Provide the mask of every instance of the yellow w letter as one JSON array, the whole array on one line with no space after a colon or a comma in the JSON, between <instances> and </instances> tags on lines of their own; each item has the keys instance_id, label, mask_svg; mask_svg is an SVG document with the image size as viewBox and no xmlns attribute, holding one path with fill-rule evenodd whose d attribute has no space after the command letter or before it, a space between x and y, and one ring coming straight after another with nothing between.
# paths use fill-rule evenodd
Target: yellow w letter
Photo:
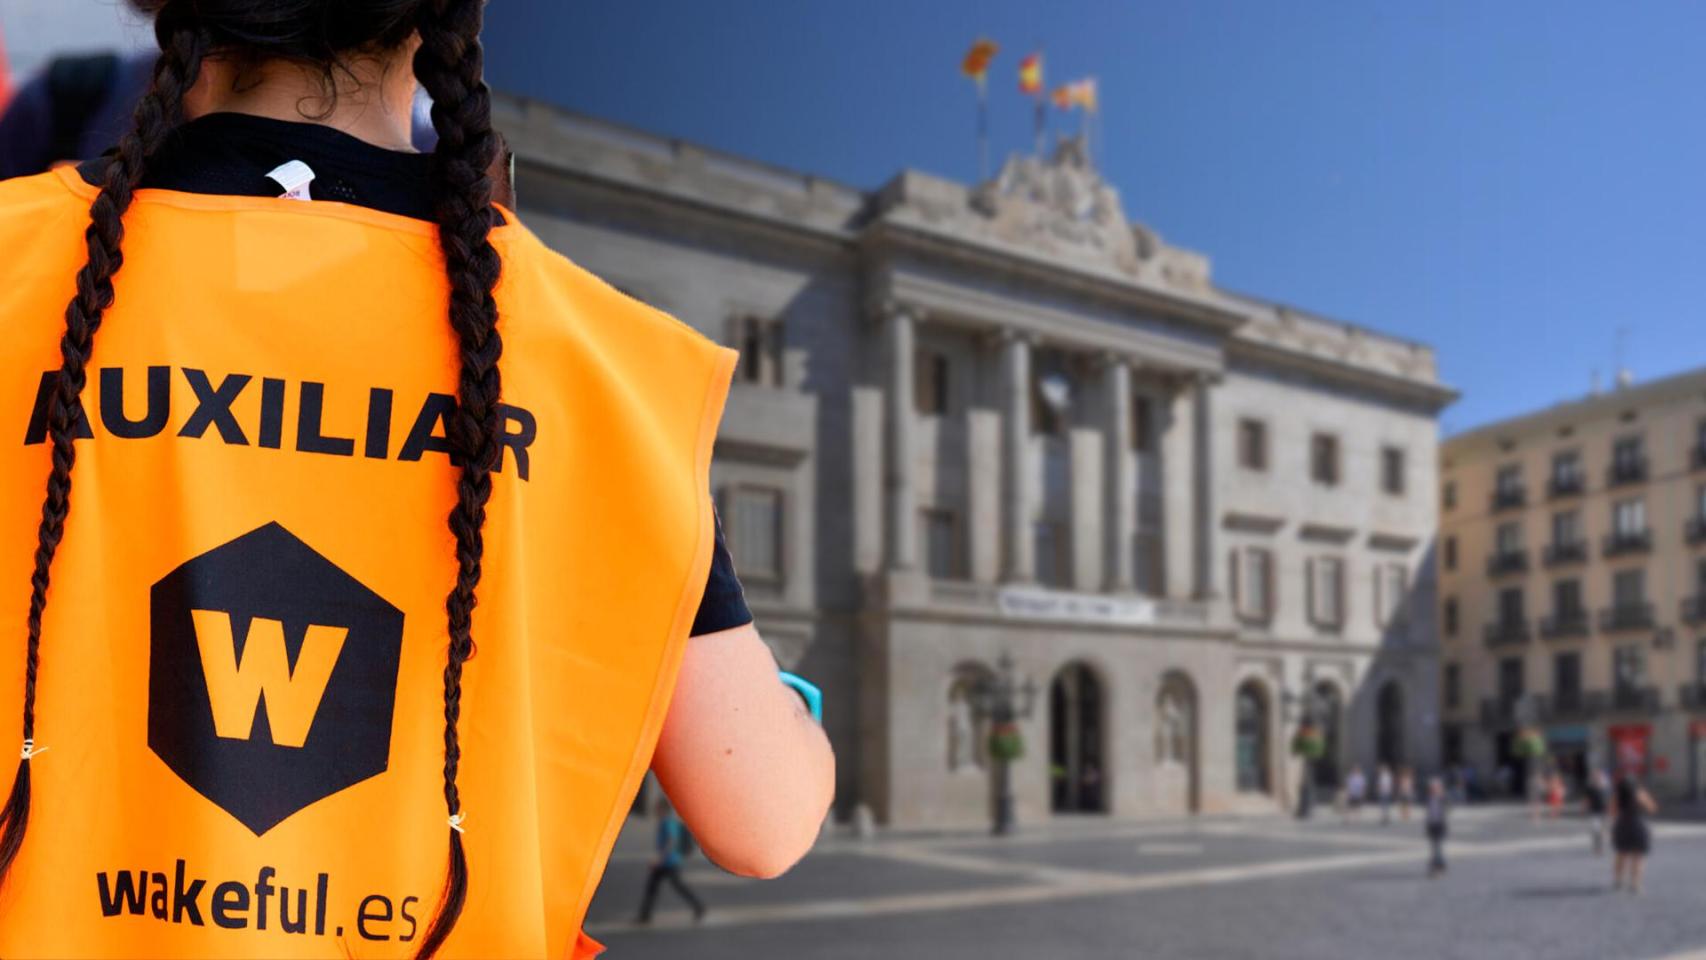
<instances>
[{"instance_id":1,"label":"yellow w letter","mask_svg":"<svg viewBox=\"0 0 1706 960\"><path fill-rule=\"evenodd\" d=\"M241 660L237 656L231 615L221 611L191 610L192 618L218 737L250 740L257 706L264 692L268 719L274 745L302 748L331 674L349 632L347 628L309 625L294 672L290 668L281 621L256 617L251 620Z\"/></svg>"}]
</instances>

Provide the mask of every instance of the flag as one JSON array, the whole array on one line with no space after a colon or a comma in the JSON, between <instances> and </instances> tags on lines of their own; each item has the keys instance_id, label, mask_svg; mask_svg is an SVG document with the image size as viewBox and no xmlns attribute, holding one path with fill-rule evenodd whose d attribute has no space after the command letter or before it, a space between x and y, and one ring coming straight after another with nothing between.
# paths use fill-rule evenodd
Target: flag
<instances>
[{"instance_id":1,"label":"flag","mask_svg":"<svg viewBox=\"0 0 1706 960\"><path fill-rule=\"evenodd\" d=\"M1090 113L1096 112L1098 105L1097 84L1095 78L1086 78L1055 88L1050 97L1054 106L1060 110L1082 109Z\"/></svg>"},{"instance_id":2,"label":"flag","mask_svg":"<svg viewBox=\"0 0 1706 960\"><path fill-rule=\"evenodd\" d=\"M1043 88L1043 72L1042 55L1040 51L1029 54L1019 64L1019 88L1022 93L1029 95L1039 95Z\"/></svg>"},{"instance_id":3,"label":"flag","mask_svg":"<svg viewBox=\"0 0 1706 960\"><path fill-rule=\"evenodd\" d=\"M965 55L962 64L962 72L981 86L985 81L989 65L999 49L997 44L986 38L979 38Z\"/></svg>"}]
</instances>

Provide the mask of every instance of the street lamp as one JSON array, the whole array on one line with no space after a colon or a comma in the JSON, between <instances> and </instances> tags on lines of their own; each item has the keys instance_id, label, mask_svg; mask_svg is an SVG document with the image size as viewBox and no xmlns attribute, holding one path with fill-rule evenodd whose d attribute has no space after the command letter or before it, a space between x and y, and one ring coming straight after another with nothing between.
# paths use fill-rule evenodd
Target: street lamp
<instances>
[{"instance_id":1,"label":"street lamp","mask_svg":"<svg viewBox=\"0 0 1706 960\"><path fill-rule=\"evenodd\" d=\"M1004 652L998 660L998 673L993 677L987 677L972 692L973 705L980 715L988 719L992 746L998 737L1017 737L1016 722L1030 718L1035 704L1037 689L1033 679L1026 675L1021 685L1016 681L1014 664L1010 655ZM989 752L995 765L996 785L996 809L992 833L1000 835L1009 833L1013 826L1013 798L1010 769L1014 751L1007 749L993 749Z\"/></svg>"},{"instance_id":2,"label":"street lamp","mask_svg":"<svg viewBox=\"0 0 1706 960\"><path fill-rule=\"evenodd\" d=\"M1284 710L1284 719L1288 721L1296 720L1301 728L1314 725L1317 717L1327 712L1319 692L1313 689L1306 689L1304 693L1298 694L1288 690L1282 690L1282 702ZM1301 760L1302 772L1298 795L1297 818L1301 820L1309 818L1311 812L1316 758L1301 750L1294 750Z\"/></svg>"}]
</instances>

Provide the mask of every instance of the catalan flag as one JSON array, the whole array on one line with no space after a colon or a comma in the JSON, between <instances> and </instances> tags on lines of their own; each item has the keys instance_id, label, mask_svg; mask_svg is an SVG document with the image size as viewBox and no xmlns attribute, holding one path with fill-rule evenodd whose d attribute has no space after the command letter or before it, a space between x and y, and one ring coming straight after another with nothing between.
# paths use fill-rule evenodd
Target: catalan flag
<instances>
[{"instance_id":1,"label":"catalan flag","mask_svg":"<svg viewBox=\"0 0 1706 960\"><path fill-rule=\"evenodd\" d=\"M1040 95L1043 89L1043 68L1042 55L1040 51L1029 54L1019 64L1019 88L1022 93L1029 95Z\"/></svg>"},{"instance_id":2,"label":"catalan flag","mask_svg":"<svg viewBox=\"0 0 1706 960\"><path fill-rule=\"evenodd\" d=\"M996 43L986 38L979 38L966 54L962 62L962 72L980 85L985 82L989 65L1000 49Z\"/></svg>"}]
</instances>

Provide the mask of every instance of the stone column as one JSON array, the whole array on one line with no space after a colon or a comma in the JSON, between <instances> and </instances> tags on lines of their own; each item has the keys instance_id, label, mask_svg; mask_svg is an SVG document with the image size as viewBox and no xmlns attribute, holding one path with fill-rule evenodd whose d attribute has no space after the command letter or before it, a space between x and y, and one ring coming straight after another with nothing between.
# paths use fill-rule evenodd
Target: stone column
<instances>
[{"instance_id":1,"label":"stone column","mask_svg":"<svg viewBox=\"0 0 1706 960\"><path fill-rule=\"evenodd\" d=\"M1217 472L1215 463L1212 406L1214 377L1207 373L1199 373L1193 378L1191 389L1194 408L1194 465L1196 556L1195 597L1206 600L1219 597L1222 565L1216 562L1218 538L1217 521L1219 506L1216 491Z\"/></svg>"},{"instance_id":2,"label":"stone column","mask_svg":"<svg viewBox=\"0 0 1706 960\"><path fill-rule=\"evenodd\" d=\"M1133 589L1135 481L1133 456L1130 447L1133 411L1130 367L1122 358L1111 355L1104 358L1104 398L1106 404L1104 426L1105 525L1105 588L1113 592L1129 592Z\"/></svg>"},{"instance_id":3,"label":"stone column","mask_svg":"<svg viewBox=\"0 0 1706 960\"><path fill-rule=\"evenodd\" d=\"M1003 373L1004 442L1003 447L1003 566L1004 578L1010 581L1029 581L1034 579L1034 549L1031 519L1031 488L1028 451L1031 437L1030 411L1031 345L1027 336L1013 331L1003 331L1001 350L1001 365Z\"/></svg>"},{"instance_id":4,"label":"stone column","mask_svg":"<svg viewBox=\"0 0 1706 960\"><path fill-rule=\"evenodd\" d=\"M1172 380L1170 397L1165 406L1165 429L1161 439L1161 487L1163 531L1162 593L1169 598L1188 599L1194 595L1198 560L1196 543L1199 526L1195 492L1197 473L1195 461L1196 447L1196 403L1188 381Z\"/></svg>"},{"instance_id":5,"label":"stone column","mask_svg":"<svg viewBox=\"0 0 1706 960\"><path fill-rule=\"evenodd\" d=\"M885 485L887 493L887 560L890 569L907 570L917 567L918 514L915 475L915 316L910 309L890 305L883 316L885 359L887 373L885 415L887 435Z\"/></svg>"}]
</instances>

